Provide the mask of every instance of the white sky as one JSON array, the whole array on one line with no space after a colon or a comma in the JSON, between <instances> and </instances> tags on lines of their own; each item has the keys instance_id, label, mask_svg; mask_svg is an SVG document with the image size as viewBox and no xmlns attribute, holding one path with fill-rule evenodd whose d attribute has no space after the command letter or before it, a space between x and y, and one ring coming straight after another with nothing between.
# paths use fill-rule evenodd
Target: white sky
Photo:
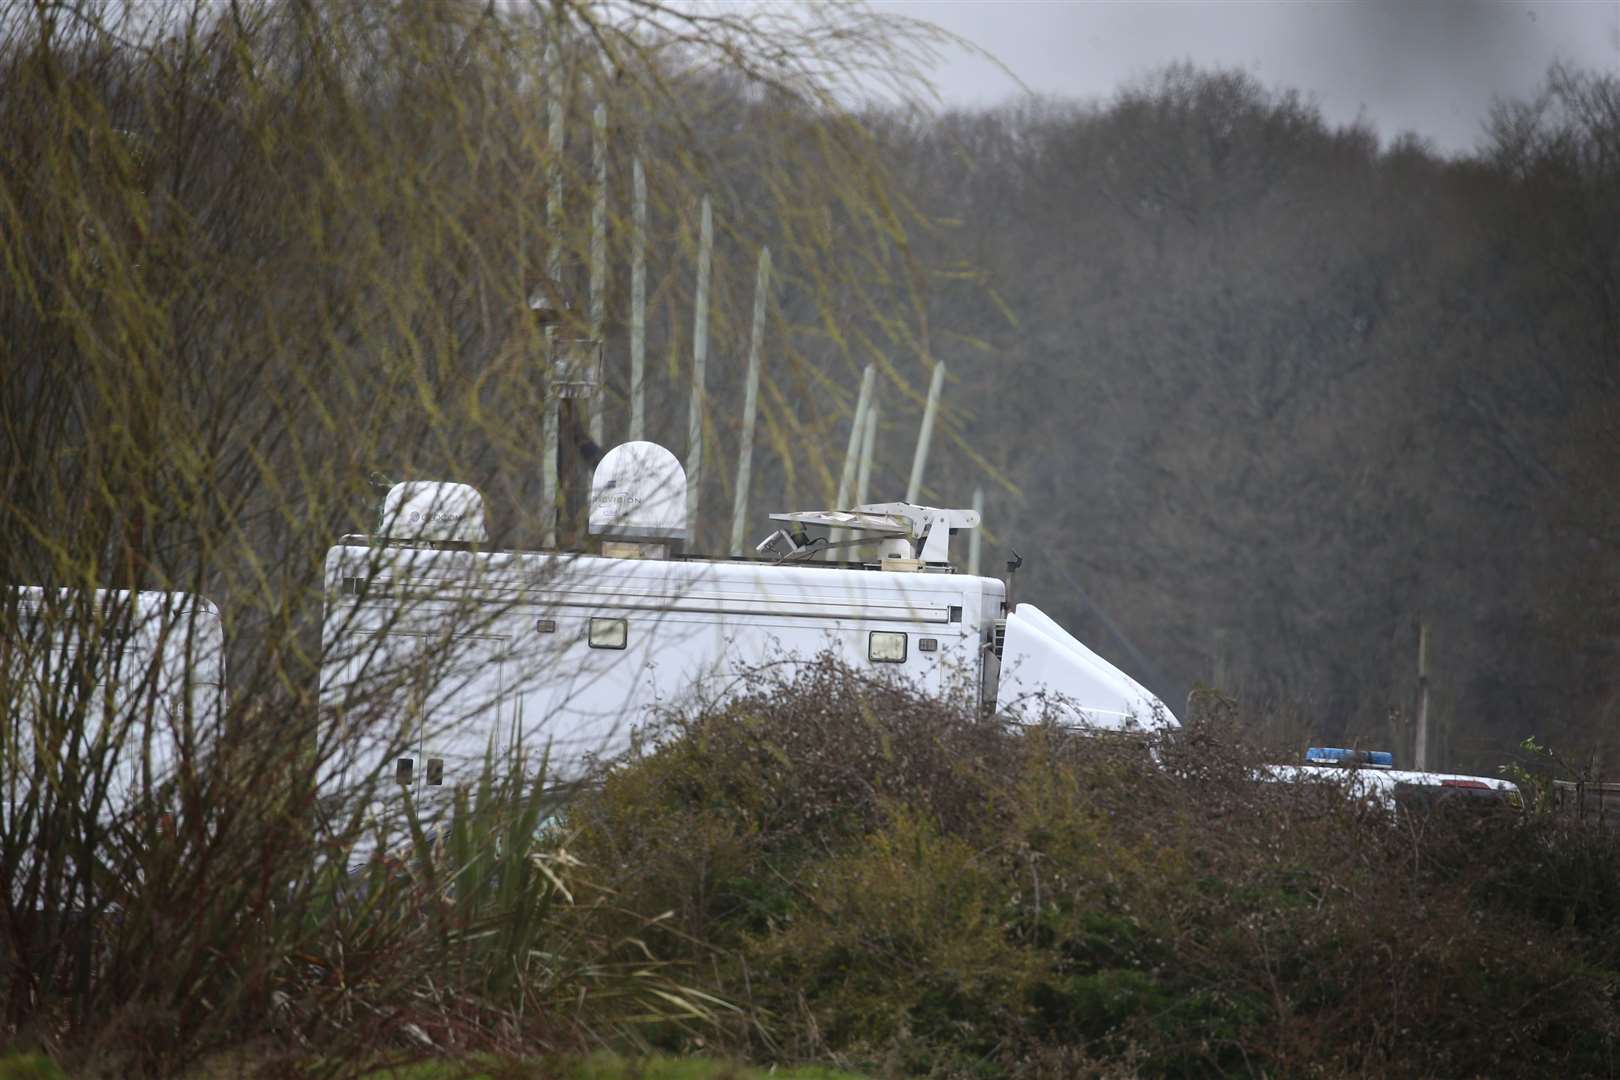
<instances>
[{"instance_id":1,"label":"white sky","mask_svg":"<svg viewBox=\"0 0 1620 1080\"><path fill-rule=\"evenodd\" d=\"M932 21L993 53L1035 93L1075 98L1106 98L1123 84L1180 59L1204 66L1241 67L1270 87L1298 89L1314 99L1330 123L1348 123L1363 115L1385 140L1412 129L1448 153L1473 149L1492 98L1531 95L1552 63L1561 60L1582 68L1620 71L1620 0L1540 0L1536 2L1486 2L1471 0L1014 0L875 0L872 7ZM1014 81L988 62L955 49L934 75L945 105L996 105L1022 92Z\"/></svg>"}]
</instances>

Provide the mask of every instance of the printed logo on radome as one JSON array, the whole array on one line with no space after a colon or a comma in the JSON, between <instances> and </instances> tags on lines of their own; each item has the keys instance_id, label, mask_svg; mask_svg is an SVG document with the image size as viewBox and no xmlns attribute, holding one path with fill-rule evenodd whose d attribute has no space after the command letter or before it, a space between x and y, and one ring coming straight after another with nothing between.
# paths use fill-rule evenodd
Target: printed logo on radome
<instances>
[{"instance_id":1,"label":"printed logo on radome","mask_svg":"<svg viewBox=\"0 0 1620 1080\"><path fill-rule=\"evenodd\" d=\"M642 500L629 491L612 491L604 490L597 496L595 503L599 506L616 506L622 509L632 507L640 504Z\"/></svg>"},{"instance_id":2,"label":"printed logo on radome","mask_svg":"<svg viewBox=\"0 0 1620 1080\"><path fill-rule=\"evenodd\" d=\"M599 492L594 499L594 505L601 507L615 507L621 511L631 508L643 501L629 490L629 481L622 490L619 486L619 479L606 479L602 484Z\"/></svg>"},{"instance_id":3,"label":"printed logo on radome","mask_svg":"<svg viewBox=\"0 0 1620 1080\"><path fill-rule=\"evenodd\" d=\"M418 524L447 523L454 524L459 523L463 520L464 514L441 510L412 510L408 516L409 523Z\"/></svg>"}]
</instances>

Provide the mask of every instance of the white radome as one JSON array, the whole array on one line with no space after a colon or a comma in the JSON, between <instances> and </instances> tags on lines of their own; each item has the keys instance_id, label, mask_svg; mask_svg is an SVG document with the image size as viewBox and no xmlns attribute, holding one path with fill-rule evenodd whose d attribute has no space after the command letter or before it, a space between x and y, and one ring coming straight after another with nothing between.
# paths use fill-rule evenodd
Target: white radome
<instances>
[{"instance_id":1,"label":"white radome","mask_svg":"<svg viewBox=\"0 0 1620 1080\"><path fill-rule=\"evenodd\" d=\"M655 443L634 440L615 447L605 454L593 474L588 530L595 536L632 540L683 541L687 538L686 504L687 480L684 470L671 451Z\"/></svg>"},{"instance_id":2,"label":"white radome","mask_svg":"<svg viewBox=\"0 0 1620 1080\"><path fill-rule=\"evenodd\" d=\"M384 501L381 533L390 539L483 544L488 542L482 495L470 485L447 482L408 481L396 484L390 489Z\"/></svg>"}]
</instances>

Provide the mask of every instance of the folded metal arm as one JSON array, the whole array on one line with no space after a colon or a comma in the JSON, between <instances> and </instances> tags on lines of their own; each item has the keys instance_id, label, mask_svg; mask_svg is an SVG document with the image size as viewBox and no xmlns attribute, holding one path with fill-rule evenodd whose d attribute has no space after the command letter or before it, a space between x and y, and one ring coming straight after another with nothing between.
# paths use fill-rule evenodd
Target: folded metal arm
<instances>
[{"instance_id":1,"label":"folded metal arm","mask_svg":"<svg viewBox=\"0 0 1620 1080\"><path fill-rule=\"evenodd\" d=\"M944 509L899 502L859 505L849 510L807 511L772 514L770 519L783 522L876 533L904 538L913 543L914 557L928 563L949 563L949 538L953 530L978 527L980 514L972 509Z\"/></svg>"}]
</instances>

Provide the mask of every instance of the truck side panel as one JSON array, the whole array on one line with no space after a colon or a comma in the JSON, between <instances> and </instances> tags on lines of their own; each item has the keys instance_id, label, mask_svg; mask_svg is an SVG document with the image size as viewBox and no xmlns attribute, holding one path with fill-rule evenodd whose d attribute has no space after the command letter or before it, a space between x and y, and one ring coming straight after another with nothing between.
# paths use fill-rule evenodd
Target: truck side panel
<instances>
[{"instance_id":1,"label":"truck side panel","mask_svg":"<svg viewBox=\"0 0 1620 1080\"><path fill-rule=\"evenodd\" d=\"M855 669L888 674L935 694L957 687L977 693L988 625L999 613L1001 583L962 575L896 574L825 568L781 568L758 564L619 560L535 554L440 552L342 548L329 555L324 703L333 708L351 697L367 666L355 658L383 651L367 640L409 628L440 640L428 652L442 664L445 685L427 695L414 791L426 798L473 774L486 752L523 752L532 763L545 751L557 778L577 774L591 755L617 753L652 712L698 696L720 700L758 685L757 669L782 663L787 669L829 652ZM385 716L382 728L410 729L411 719ZM384 713L402 710L397 687ZM437 783L428 783L427 765L435 763Z\"/></svg>"}]
</instances>

